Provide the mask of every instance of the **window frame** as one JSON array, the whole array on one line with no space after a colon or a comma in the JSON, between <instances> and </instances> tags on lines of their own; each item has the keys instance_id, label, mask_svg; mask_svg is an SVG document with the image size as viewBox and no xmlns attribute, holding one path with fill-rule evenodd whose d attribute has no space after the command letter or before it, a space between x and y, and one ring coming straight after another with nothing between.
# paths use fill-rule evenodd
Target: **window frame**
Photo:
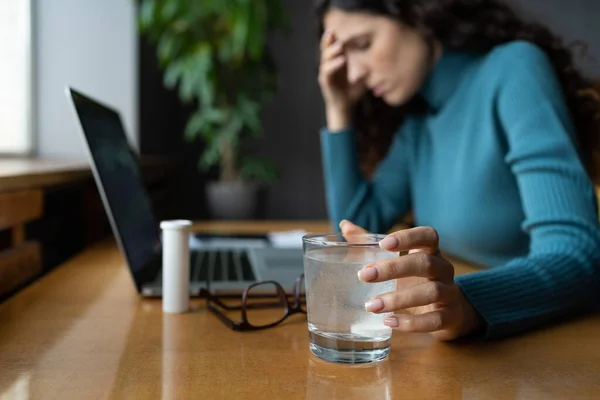
<instances>
[{"instance_id":1,"label":"window frame","mask_svg":"<svg viewBox=\"0 0 600 400\"><path fill-rule=\"evenodd\" d=\"M24 42L27 49L26 53L25 68L25 75L26 79L25 83L27 95L26 109L25 117L26 121L25 128L25 133L27 144L25 151L4 151L0 150L0 158L15 158L28 157L36 155L37 149L37 136L35 135L36 125L36 113L37 109L36 104L36 68L35 57L36 53L35 40L35 25L34 0L18 0L26 7L27 19L26 36Z\"/></svg>"}]
</instances>

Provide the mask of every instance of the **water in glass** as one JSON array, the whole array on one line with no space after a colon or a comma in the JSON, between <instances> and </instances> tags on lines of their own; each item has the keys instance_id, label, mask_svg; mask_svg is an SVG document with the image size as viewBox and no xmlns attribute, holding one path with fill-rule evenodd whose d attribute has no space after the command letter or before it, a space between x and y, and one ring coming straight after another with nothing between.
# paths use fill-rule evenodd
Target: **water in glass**
<instances>
[{"instance_id":1,"label":"water in glass","mask_svg":"<svg viewBox=\"0 0 600 400\"><path fill-rule=\"evenodd\" d=\"M398 254L381 250L377 245L372 247L354 248L335 247L327 248L318 248L307 251L305 255L305 277L307 296L308 320L311 352L321 358L329 361L355 363L375 361L385 358L389 353L392 329L384 325L383 320L392 313L376 314L366 311L364 307L366 301L377 295L395 290L395 280L378 283L366 283L359 280L357 274L366 264L379 260L394 258Z\"/></svg>"}]
</instances>

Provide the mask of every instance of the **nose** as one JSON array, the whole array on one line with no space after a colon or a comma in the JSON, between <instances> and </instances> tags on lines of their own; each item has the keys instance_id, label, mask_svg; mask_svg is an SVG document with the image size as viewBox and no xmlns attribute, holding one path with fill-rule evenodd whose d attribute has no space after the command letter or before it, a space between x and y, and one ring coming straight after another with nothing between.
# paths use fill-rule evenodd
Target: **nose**
<instances>
[{"instance_id":1,"label":"nose","mask_svg":"<svg viewBox=\"0 0 600 400\"><path fill-rule=\"evenodd\" d=\"M355 84L359 82L364 79L367 73L367 68L358 60L348 57L347 64L347 78L350 84Z\"/></svg>"}]
</instances>

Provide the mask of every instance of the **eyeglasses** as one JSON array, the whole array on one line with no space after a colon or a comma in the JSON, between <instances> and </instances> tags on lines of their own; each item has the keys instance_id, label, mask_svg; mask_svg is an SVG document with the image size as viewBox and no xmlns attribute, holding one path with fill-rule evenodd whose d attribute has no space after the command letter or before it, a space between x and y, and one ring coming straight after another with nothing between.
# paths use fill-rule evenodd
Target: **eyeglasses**
<instances>
[{"instance_id":1,"label":"eyeglasses","mask_svg":"<svg viewBox=\"0 0 600 400\"><path fill-rule=\"evenodd\" d=\"M294 314L302 313L306 314L306 297L304 291L304 273L295 280L293 294L288 294L279 283L272 281L255 282L242 292L241 304L233 305L208 290L204 289L202 294L207 300L207 308L227 326L235 331L252 331L270 328L279 324ZM229 318L224 312L241 311L241 320L235 321ZM293 300L289 299L293 296Z\"/></svg>"}]
</instances>

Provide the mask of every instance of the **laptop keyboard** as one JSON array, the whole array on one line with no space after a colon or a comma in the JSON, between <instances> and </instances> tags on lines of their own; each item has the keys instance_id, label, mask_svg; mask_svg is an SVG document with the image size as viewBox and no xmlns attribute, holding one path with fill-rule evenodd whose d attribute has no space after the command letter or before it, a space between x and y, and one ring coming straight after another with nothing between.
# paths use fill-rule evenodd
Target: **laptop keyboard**
<instances>
[{"instance_id":1,"label":"laptop keyboard","mask_svg":"<svg viewBox=\"0 0 600 400\"><path fill-rule=\"evenodd\" d=\"M198 282L205 283L210 276L210 282L256 281L256 278L245 250L233 250L225 251L211 250L205 251L193 250L190 255L190 274L191 282ZM156 281L158 283L162 283L162 271L159 270Z\"/></svg>"},{"instance_id":2,"label":"laptop keyboard","mask_svg":"<svg viewBox=\"0 0 600 400\"><path fill-rule=\"evenodd\" d=\"M208 281L213 282L242 281L255 281L256 279L249 261L247 254L244 250L223 251L207 250L209 251L194 251L191 255L191 282L204 282Z\"/></svg>"},{"instance_id":3,"label":"laptop keyboard","mask_svg":"<svg viewBox=\"0 0 600 400\"><path fill-rule=\"evenodd\" d=\"M195 251L192 253L191 268L191 274L192 282L206 282L207 278L211 282L252 281L257 280L255 276L245 251L241 250L220 251L210 250L208 251Z\"/></svg>"}]
</instances>

